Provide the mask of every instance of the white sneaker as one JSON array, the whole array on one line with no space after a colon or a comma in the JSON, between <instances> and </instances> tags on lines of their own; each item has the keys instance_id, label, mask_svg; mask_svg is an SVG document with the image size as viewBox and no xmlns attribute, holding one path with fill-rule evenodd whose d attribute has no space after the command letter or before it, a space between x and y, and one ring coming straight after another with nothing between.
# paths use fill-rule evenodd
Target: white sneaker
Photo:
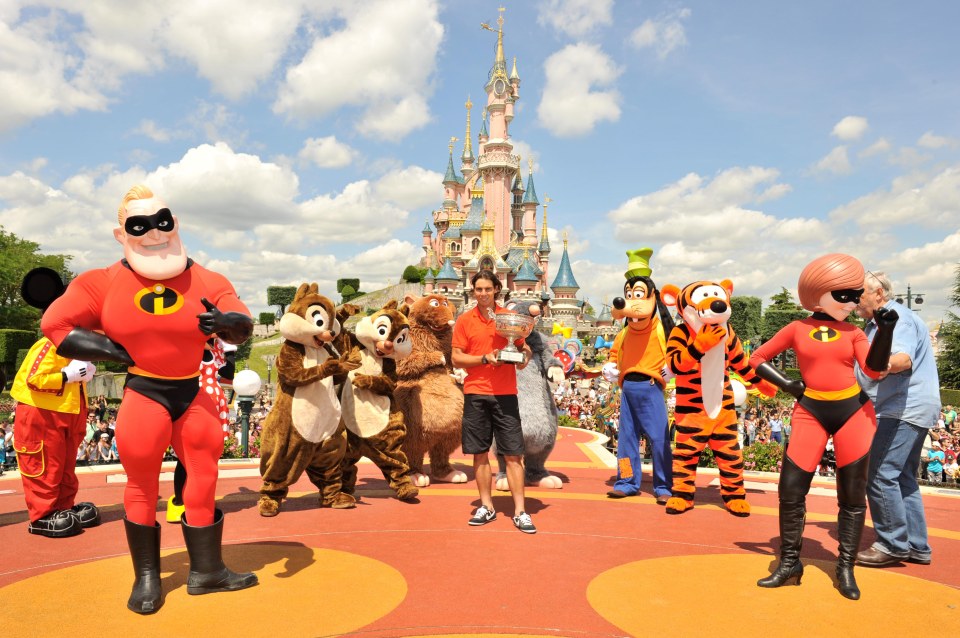
<instances>
[{"instance_id":1,"label":"white sneaker","mask_svg":"<svg viewBox=\"0 0 960 638\"><path fill-rule=\"evenodd\" d=\"M481 526L493 521L496 519L496 512L492 509L488 509L485 505L480 505L469 520L468 524L472 526Z\"/></svg>"},{"instance_id":2,"label":"white sneaker","mask_svg":"<svg viewBox=\"0 0 960 638\"><path fill-rule=\"evenodd\" d=\"M536 528L532 522L530 515L524 512L521 512L513 518L513 523L520 531L529 534L533 534L537 532Z\"/></svg>"}]
</instances>

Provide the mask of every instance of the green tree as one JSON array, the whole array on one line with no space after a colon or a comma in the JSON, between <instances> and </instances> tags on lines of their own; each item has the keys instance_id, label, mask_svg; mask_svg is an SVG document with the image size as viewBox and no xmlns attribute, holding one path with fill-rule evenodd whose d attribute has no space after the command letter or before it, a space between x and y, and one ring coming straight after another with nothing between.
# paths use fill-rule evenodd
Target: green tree
<instances>
[{"instance_id":1,"label":"green tree","mask_svg":"<svg viewBox=\"0 0 960 638\"><path fill-rule=\"evenodd\" d=\"M422 283L424 277L426 273L426 269L421 269L414 265L408 265L404 270L402 274L402 281L409 283Z\"/></svg>"},{"instance_id":2,"label":"green tree","mask_svg":"<svg viewBox=\"0 0 960 638\"><path fill-rule=\"evenodd\" d=\"M742 341L750 341L752 346L756 346L757 338L761 336L763 328L761 306L761 299L753 296L732 296L731 301L732 312L729 324Z\"/></svg>"},{"instance_id":3,"label":"green tree","mask_svg":"<svg viewBox=\"0 0 960 638\"><path fill-rule=\"evenodd\" d=\"M943 388L960 389L960 316L951 311L947 311L946 321L942 322L938 334L939 354L937 358L937 365L940 383ZM960 307L960 263L955 266L955 277L953 286L948 298L952 307Z\"/></svg>"},{"instance_id":4,"label":"green tree","mask_svg":"<svg viewBox=\"0 0 960 638\"><path fill-rule=\"evenodd\" d=\"M277 318L275 313L271 312L261 312L258 316L258 323L263 324L261 325L271 326L275 323Z\"/></svg>"},{"instance_id":5,"label":"green tree","mask_svg":"<svg viewBox=\"0 0 960 638\"><path fill-rule=\"evenodd\" d=\"M781 329L793 321L805 318L810 314L793 300L793 296L786 288L782 288L780 292L770 297L773 304L766 309L763 314L763 325L761 335L764 341L769 340ZM796 367L796 356L792 349L788 349L778 357L781 368L790 367Z\"/></svg>"},{"instance_id":6,"label":"green tree","mask_svg":"<svg viewBox=\"0 0 960 638\"><path fill-rule=\"evenodd\" d=\"M47 255L39 253L39 244L22 239L11 233L7 232L0 225L0 328L38 331L40 312L26 304L21 297L20 289L24 277L31 269L43 266L57 271L65 281L69 281L73 276L68 267L71 256L57 254Z\"/></svg>"},{"instance_id":7,"label":"green tree","mask_svg":"<svg viewBox=\"0 0 960 638\"><path fill-rule=\"evenodd\" d=\"M286 308L293 300L296 294L297 288L293 286L269 286L267 289L267 301L268 305L273 305L279 307L276 316L278 317L282 316Z\"/></svg>"}]
</instances>

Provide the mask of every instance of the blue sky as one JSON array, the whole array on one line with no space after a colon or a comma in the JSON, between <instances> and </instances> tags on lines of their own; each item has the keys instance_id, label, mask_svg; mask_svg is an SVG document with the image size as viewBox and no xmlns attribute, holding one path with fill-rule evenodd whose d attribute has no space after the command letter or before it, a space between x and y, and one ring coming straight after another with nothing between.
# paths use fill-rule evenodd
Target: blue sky
<instances>
[{"instance_id":1,"label":"blue sky","mask_svg":"<svg viewBox=\"0 0 960 638\"><path fill-rule=\"evenodd\" d=\"M655 281L681 285L700 278L733 279L736 293L768 297L784 286L793 291L802 265L825 252L850 252L871 269L888 271L898 290L926 293L922 316L933 323L943 314L960 252L960 43L955 34L960 8L955 2L806 2L802 3L537 0L514 1L356 0L265 3L254 0L43 2L0 2L0 181L0 225L50 252L71 253L76 271L106 265L121 256L112 234L118 201L128 187L144 180L166 199L179 218L191 256L229 276L254 312L265 310L265 287L315 281L332 297L338 277L359 277L366 291L391 283L420 256L421 229L441 200L448 139L457 136L456 158L462 150L468 94L476 133L496 37L479 23L495 24L503 5L505 55L517 59L521 98L510 131L524 167L532 156L539 199L550 196L549 223L557 261L565 232L581 295L596 305L620 292L627 249L651 245Z\"/></svg>"}]
</instances>

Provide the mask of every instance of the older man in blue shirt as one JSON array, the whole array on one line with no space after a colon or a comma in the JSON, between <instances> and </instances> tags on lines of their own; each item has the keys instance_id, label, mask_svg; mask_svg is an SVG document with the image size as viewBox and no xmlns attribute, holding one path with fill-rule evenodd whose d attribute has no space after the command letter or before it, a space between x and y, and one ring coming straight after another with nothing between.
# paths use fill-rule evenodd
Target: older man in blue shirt
<instances>
[{"instance_id":1,"label":"older man in blue shirt","mask_svg":"<svg viewBox=\"0 0 960 638\"><path fill-rule=\"evenodd\" d=\"M871 547L858 553L857 563L864 566L881 567L905 561L929 565L931 558L924 509L917 480L922 445L930 428L936 427L940 409L939 381L928 330L916 314L893 300L890 280L882 272L868 273L864 285L865 291L856 312L868 322L864 330L871 341L877 329L873 313L880 307L895 308L900 317L894 332L889 371L879 382L873 382L858 369L858 380L875 404L878 427L870 452L867 495L877 539Z\"/></svg>"}]
</instances>

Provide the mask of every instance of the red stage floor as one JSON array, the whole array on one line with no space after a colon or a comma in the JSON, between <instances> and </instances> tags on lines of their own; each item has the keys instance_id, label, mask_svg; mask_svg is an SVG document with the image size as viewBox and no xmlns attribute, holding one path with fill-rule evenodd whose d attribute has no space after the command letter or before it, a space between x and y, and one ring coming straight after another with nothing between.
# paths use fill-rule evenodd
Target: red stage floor
<instances>
[{"instance_id":1,"label":"red stage floor","mask_svg":"<svg viewBox=\"0 0 960 638\"><path fill-rule=\"evenodd\" d=\"M395 500L374 465L361 464L360 505L354 510L319 510L313 486L304 478L294 488L278 518L261 518L256 508L259 479L255 463L222 463L218 491L221 508L226 512L225 557L233 569L258 572L260 586L239 592L192 597L186 594L187 557L179 527L162 522L164 607L154 616L137 616L124 607L133 577L122 526L122 468L80 468L81 498L101 505L105 523L74 538L54 540L28 534L21 485L16 475L0 477L0 629L9 636L310 636L562 636L566 637L735 635L742 636L926 635L958 626L960 608L960 490L923 490L934 562L928 566L910 564L879 570L856 568L863 599L847 601L834 589L833 570L836 552L836 501L832 481L816 481L808 503L809 512L803 555L806 568L802 586L768 590L757 588L754 581L769 572L778 538L775 475L747 475L752 517L736 519L721 508L715 470L700 473L696 509L681 516L667 516L646 490L642 497L613 501L606 498L614 463L591 432L563 429L548 467L564 480L563 490L527 489L527 504L540 532L525 536L511 525L512 501L507 493L495 493L498 520L478 529L465 524L478 500L474 484L430 486L413 505ZM172 474L162 476L161 493L170 494ZM863 547L874 539L868 522ZM473 478L465 457L456 461Z\"/></svg>"}]
</instances>

